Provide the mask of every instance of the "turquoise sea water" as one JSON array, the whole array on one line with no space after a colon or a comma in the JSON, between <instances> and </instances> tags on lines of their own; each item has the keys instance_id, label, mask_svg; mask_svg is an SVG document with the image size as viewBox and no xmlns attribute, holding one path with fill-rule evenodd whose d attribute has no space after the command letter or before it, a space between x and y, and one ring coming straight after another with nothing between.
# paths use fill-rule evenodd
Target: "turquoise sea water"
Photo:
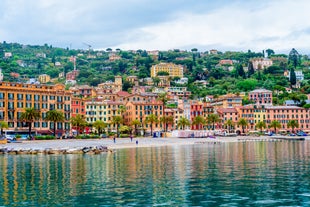
<instances>
[{"instance_id":1,"label":"turquoise sea water","mask_svg":"<svg viewBox=\"0 0 310 207\"><path fill-rule=\"evenodd\" d=\"M230 206L310 206L310 142L249 142L241 143L203 144L191 146L185 146L127 149L119 150L112 154L92 155L8 155L0 156L0 206Z\"/></svg>"}]
</instances>

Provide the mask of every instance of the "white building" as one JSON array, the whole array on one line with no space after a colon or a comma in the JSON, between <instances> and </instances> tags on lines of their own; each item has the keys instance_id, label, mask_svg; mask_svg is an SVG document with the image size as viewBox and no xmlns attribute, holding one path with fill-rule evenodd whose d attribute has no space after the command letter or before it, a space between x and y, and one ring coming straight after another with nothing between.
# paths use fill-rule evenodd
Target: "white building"
<instances>
[{"instance_id":1,"label":"white building","mask_svg":"<svg viewBox=\"0 0 310 207\"><path fill-rule=\"evenodd\" d=\"M300 70L296 71L295 70L296 80L299 81L303 81L304 79L304 75L302 71ZM290 79L290 72L289 70L287 74L286 72L286 77Z\"/></svg>"},{"instance_id":2,"label":"white building","mask_svg":"<svg viewBox=\"0 0 310 207\"><path fill-rule=\"evenodd\" d=\"M3 81L4 76L3 75L1 67L0 69L0 81Z\"/></svg>"},{"instance_id":3,"label":"white building","mask_svg":"<svg viewBox=\"0 0 310 207\"><path fill-rule=\"evenodd\" d=\"M183 85L188 83L188 78L184 77L185 78L180 78L179 80L175 81L176 84L180 84Z\"/></svg>"}]
</instances>

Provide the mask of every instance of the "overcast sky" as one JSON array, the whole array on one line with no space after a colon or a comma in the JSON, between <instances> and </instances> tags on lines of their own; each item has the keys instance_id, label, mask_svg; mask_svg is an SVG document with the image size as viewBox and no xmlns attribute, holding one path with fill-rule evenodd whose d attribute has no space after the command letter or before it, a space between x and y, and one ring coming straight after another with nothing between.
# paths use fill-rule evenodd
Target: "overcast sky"
<instances>
[{"instance_id":1,"label":"overcast sky","mask_svg":"<svg viewBox=\"0 0 310 207\"><path fill-rule=\"evenodd\" d=\"M276 53L287 52L292 48L296 48L301 53L310 54L310 0L180 0L0 0L0 41L15 42L26 44L42 45L46 43L54 46L87 49L85 43L92 45L93 49L119 48L125 50L133 49L158 50L180 49L189 50L194 47L201 51L216 49L223 51L248 51L246 50L259 51L269 48L274 49Z\"/></svg>"}]
</instances>

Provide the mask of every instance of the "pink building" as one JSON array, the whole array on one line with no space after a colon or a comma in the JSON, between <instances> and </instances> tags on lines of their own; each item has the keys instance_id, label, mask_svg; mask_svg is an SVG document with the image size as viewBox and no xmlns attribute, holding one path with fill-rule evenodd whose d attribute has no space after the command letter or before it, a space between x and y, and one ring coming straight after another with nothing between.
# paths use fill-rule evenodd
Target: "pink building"
<instances>
[{"instance_id":1,"label":"pink building","mask_svg":"<svg viewBox=\"0 0 310 207\"><path fill-rule=\"evenodd\" d=\"M192 124L196 116L202 116L203 118L203 104L201 102L193 101L190 104L190 114L191 122ZM199 126L197 125L192 125L191 128L193 130L199 130ZM200 127L201 129L201 126Z\"/></svg>"},{"instance_id":2,"label":"pink building","mask_svg":"<svg viewBox=\"0 0 310 207\"><path fill-rule=\"evenodd\" d=\"M264 89L257 89L252 91L250 91L248 96L249 100L255 102L255 104L260 105L272 105L272 91L271 91Z\"/></svg>"},{"instance_id":3,"label":"pink building","mask_svg":"<svg viewBox=\"0 0 310 207\"><path fill-rule=\"evenodd\" d=\"M300 126L294 130L303 130L307 131L310 130L309 109L301 108L303 107L291 106L266 106L266 124L268 125L274 120L278 120L281 124L281 128L280 130L290 131L292 129L288 127L287 126L288 121L293 120L297 120L299 125Z\"/></svg>"}]
</instances>

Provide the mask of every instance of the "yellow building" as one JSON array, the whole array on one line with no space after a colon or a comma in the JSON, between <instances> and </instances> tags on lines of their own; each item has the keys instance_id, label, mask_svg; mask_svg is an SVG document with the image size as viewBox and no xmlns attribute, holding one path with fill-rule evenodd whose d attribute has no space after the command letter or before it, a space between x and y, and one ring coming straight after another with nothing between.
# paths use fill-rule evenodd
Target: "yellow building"
<instances>
[{"instance_id":1,"label":"yellow building","mask_svg":"<svg viewBox=\"0 0 310 207\"><path fill-rule=\"evenodd\" d=\"M50 82L51 79L49 75L45 74L43 74L38 77L38 81L42 84L49 82Z\"/></svg>"},{"instance_id":2,"label":"yellow building","mask_svg":"<svg viewBox=\"0 0 310 207\"><path fill-rule=\"evenodd\" d=\"M210 105L217 109L218 108L231 108L235 107L242 106L242 95L228 94L226 95L221 96L218 98L214 98L214 99Z\"/></svg>"},{"instance_id":3,"label":"yellow building","mask_svg":"<svg viewBox=\"0 0 310 207\"><path fill-rule=\"evenodd\" d=\"M25 110L25 108L34 108L40 111L41 115L41 119L33 123L33 129L39 133L45 133L52 132L54 128L54 123L45 121L44 119L46 116L47 111L55 109L63 112L65 116L65 123L57 123L56 130L57 128L57 134L62 133L70 129L70 117L71 95L70 91L65 91L65 86L61 84L53 85L54 86L32 84L1 82L0 85L0 120L7 122L9 126L9 130L28 130L28 128L25 123L24 123L19 120L21 115Z\"/></svg>"},{"instance_id":4,"label":"yellow building","mask_svg":"<svg viewBox=\"0 0 310 207\"><path fill-rule=\"evenodd\" d=\"M94 100L92 101L88 101L85 103L86 113L85 118L86 116L86 121L89 123L93 123L99 120L100 120L106 123L111 123L112 120L114 116L122 116L122 115L119 110L120 106L125 105L121 102L117 102L108 100ZM111 126L110 130L116 130L116 126Z\"/></svg>"},{"instance_id":5,"label":"yellow building","mask_svg":"<svg viewBox=\"0 0 310 207\"><path fill-rule=\"evenodd\" d=\"M153 65L151 68L151 77L156 77L158 72L168 72L170 77L178 77L183 78L183 75L184 69L182 65L178 65L171 63L160 63L156 65Z\"/></svg>"}]
</instances>

